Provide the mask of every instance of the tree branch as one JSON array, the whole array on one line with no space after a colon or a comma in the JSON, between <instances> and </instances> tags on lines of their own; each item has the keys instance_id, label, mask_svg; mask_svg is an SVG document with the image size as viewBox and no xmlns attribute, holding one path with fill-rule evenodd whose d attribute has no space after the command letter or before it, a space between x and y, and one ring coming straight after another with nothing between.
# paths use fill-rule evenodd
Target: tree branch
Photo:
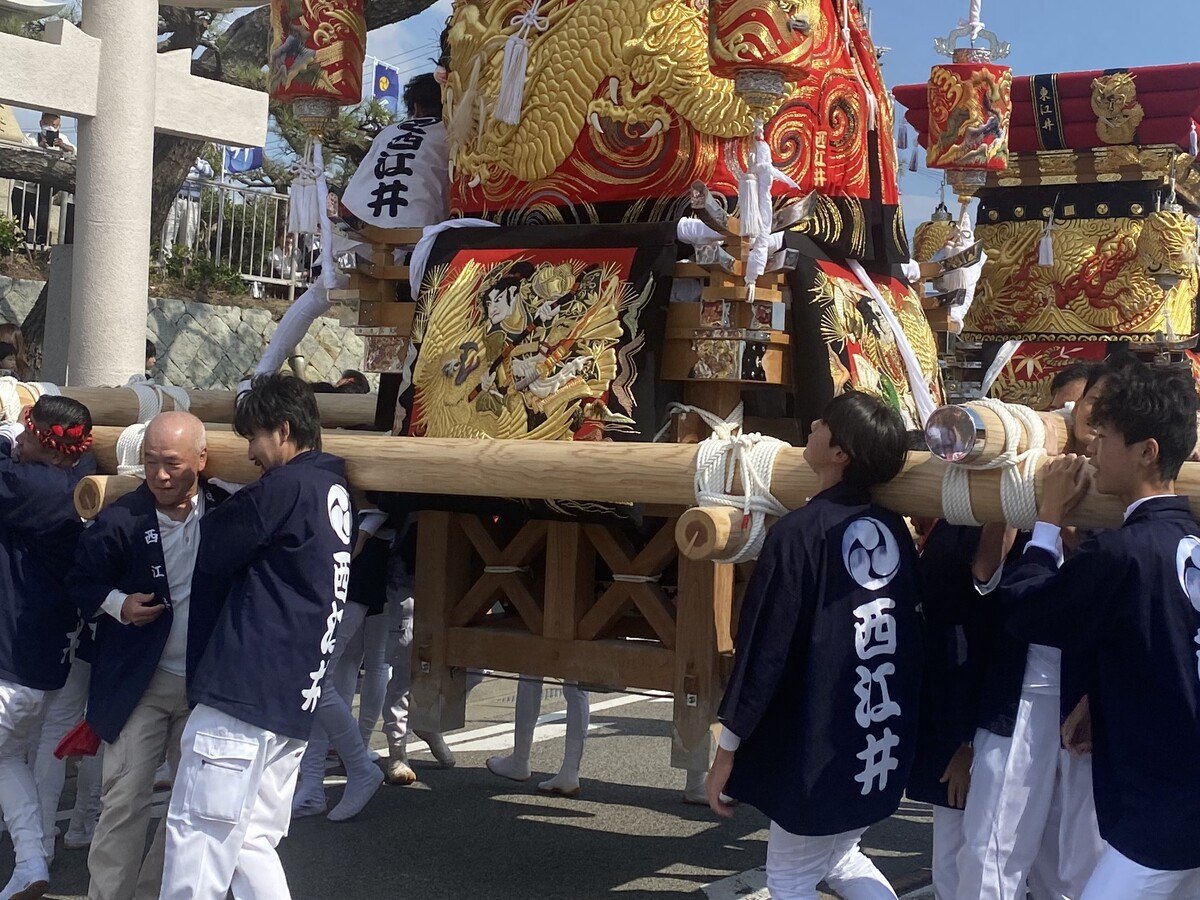
<instances>
[{"instance_id":1,"label":"tree branch","mask_svg":"<svg viewBox=\"0 0 1200 900\"><path fill-rule=\"evenodd\" d=\"M37 183L54 191L75 192L76 159L63 154L15 144L0 143L0 178L4 178Z\"/></svg>"}]
</instances>

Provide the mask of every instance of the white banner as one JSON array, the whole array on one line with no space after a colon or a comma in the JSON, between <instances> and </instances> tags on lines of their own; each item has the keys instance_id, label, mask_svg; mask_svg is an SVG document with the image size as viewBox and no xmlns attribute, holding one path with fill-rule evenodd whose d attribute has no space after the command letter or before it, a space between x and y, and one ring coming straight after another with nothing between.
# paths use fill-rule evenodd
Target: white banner
<instances>
[{"instance_id":1,"label":"white banner","mask_svg":"<svg viewBox=\"0 0 1200 900\"><path fill-rule=\"evenodd\" d=\"M343 202L349 211L364 222L384 228L420 227L446 220L448 213L449 174L445 127L439 118L415 118L388 126L376 138L346 189Z\"/></svg>"}]
</instances>

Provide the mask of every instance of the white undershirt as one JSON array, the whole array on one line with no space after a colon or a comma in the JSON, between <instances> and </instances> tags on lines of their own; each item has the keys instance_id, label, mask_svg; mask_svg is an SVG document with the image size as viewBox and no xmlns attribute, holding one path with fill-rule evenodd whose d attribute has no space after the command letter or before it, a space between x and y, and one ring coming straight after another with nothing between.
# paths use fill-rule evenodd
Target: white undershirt
<instances>
[{"instance_id":1,"label":"white undershirt","mask_svg":"<svg viewBox=\"0 0 1200 900\"><path fill-rule=\"evenodd\" d=\"M200 522L204 512L203 496L199 492L191 499L191 508L184 521L175 521L161 511L156 510L159 532L171 598L173 617L170 631L157 666L173 675L186 676L187 627L192 577L198 554L200 531ZM121 608L128 594L114 588L102 605L103 610L124 624L128 624L121 616Z\"/></svg>"}]
</instances>

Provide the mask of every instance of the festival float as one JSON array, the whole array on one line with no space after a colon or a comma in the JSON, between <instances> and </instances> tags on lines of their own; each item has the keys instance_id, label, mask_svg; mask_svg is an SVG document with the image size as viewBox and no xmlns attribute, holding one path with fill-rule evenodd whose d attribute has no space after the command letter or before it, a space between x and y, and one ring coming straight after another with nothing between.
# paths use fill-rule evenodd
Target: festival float
<instances>
[{"instance_id":1,"label":"festival float","mask_svg":"<svg viewBox=\"0 0 1200 900\"><path fill-rule=\"evenodd\" d=\"M672 763L699 775L707 769L743 580L772 517L801 505L819 489L798 445L829 398L849 387L883 396L939 453L913 452L904 473L877 493L880 501L908 515L1033 524L1041 461L1066 445L1065 420L999 404L977 413L988 425L963 434L937 417L944 400L931 318L956 306L984 268L980 298L966 318L965 331L979 330L994 298L981 248L1005 260L985 212L978 242L953 220L941 247L914 267L900 207L892 106L860 8L853 0L717 0L708 8L666 0L458 1L446 31L445 120L401 123L381 135L363 167L367 202L345 218L354 261L325 291L355 304L369 369L382 376L378 404L371 413L337 397L321 409L327 425L390 424L392 436L326 431L324 449L346 459L349 481L360 491L419 493L413 729L447 731L464 725L467 669L493 669L622 689L661 690L674 695ZM301 225L322 235L327 277L334 245L320 181L319 118L352 97L347 60L361 50L361 3L274 0L270 79L282 98L325 107L313 112L313 149L303 162L316 201ZM950 140L941 161L964 172L962 186L984 192L1021 169L1023 131L1014 123L1004 168L1008 71L970 53L937 80L947 97L970 84L980 106L965 118L948 109L940 128L985 146ZM91 516L129 485L129 423L188 403L210 423L230 420L233 396L203 398L134 387L89 389L100 475L81 484L76 504ZM424 188L410 179L419 156L445 129L447 203L454 225L405 220ZM236 482L257 478L240 438L211 424L208 474ZM1117 501L1092 494L1074 514L1079 524L1120 522ZM24 398L52 386L8 386L0 397L6 410ZM923 297L922 280L944 281L950 300ZM1186 199L1191 177L1176 158L1175 196ZM1200 494L1200 474L1187 467L1179 490ZM1177 336L1195 331L1173 307L1169 318ZM1167 252L1181 285L1195 274Z\"/></svg>"},{"instance_id":2,"label":"festival float","mask_svg":"<svg viewBox=\"0 0 1200 900\"><path fill-rule=\"evenodd\" d=\"M978 199L976 234L985 258L974 301L962 324L962 338L983 343L982 361L991 395L1005 401L1044 407L1055 372L1075 362L1101 360L1117 345L1145 355L1195 358L1197 293L1200 289L1195 215L1200 212L1200 169L1196 164L1196 122L1200 115L1200 64L1152 67L1012 77L1007 166L988 170L971 185L949 179L965 198ZM899 86L894 91L932 164L944 139L944 103L931 76L930 84ZM961 93L963 107L983 108L971 94Z\"/></svg>"}]
</instances>

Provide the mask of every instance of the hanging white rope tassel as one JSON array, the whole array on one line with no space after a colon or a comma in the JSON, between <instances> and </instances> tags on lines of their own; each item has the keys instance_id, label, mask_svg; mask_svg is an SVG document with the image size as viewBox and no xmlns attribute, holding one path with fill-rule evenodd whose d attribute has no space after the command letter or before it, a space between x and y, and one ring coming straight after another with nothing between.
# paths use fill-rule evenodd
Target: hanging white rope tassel
<instances>
[{"instance_id":1,"label":"hanging white rope tassel","mask_svg":"<svg viewBox=\"0 0 1200 900\"><path fill-rule=\"evenodd\" d=\"M319 216L317 192L317 172L314 162L314 142L311 136L306 139L302 157L291 167L293 177L289 189L289 232L295 234L311 234L319 231Z\"/></svg>"},{"instance_id":2,"label":"hanging white rope tassel","mask_svg":"<svg viewBox=\"0 0 1200 900\"><path fill-rule=\"evenodd\" d=\"M527 73L530 36L531 31L545 32L549 26L548 17L538 15L542 0L532 0L529 9L510 20L510 26L517 28L516 32L507 38L504 49L500 87L493 110L493 118L511 125L519 124Z\"/></svg>"},{"instance_id":3,"label":"hanging white rope tassel","mask_svg":"<svg viewBox=\"0 0 1200 900\"><path fill-rule=\"evenodd\" d=\"M142 450L146 425L140 422L130 425L123 430L117 440L116 451L118 465L117 470L117 475L131 475L144 479L145 475L142 460Z\"/></svg>"},{"instance_id":4,"label":"hanging white rope tassel","mask_svg":"<svg viewBox=\"0 0 1200 900\"><path fill-rule=\"evenodd\" d=\"M1189 136L1189 154L1195 158L1200 152L1198 146L1198 135L1196 122L1193 120L1190 127Z\"/></svg>"},{"instance_id":5,"label":"hanging white rope tassel","mask_svg":"<svg viewBox=\"0 0 1200 900\"><path fill-rule=\"evenodd\" d=\"M339 288L338 272L335 265L333 249L333 231L328 206L329 194L324 165L322 147L319 137L313 137L313 158L316 171L316 191L318 222L321 245L322 282L327 289L332 290Z\"/></svg>"},{"instance_id":6,"label":"hanging white rope tassel","mask_svg":"<svg viewBox=\"0 0 1200 900\"><path fill-rule=\"evenodd\" d=\"M1039 416L1027 407L1009 404L993 399L984 399L975 402L993 411L1004 425L1005 450L992 461L975 465L959 463L947 464L942 483L942 503L945 520L956 525L980 526L973 512L970 496L970 472L1001 469L1001 508L1008 524L1022 530L1031 529L1037 521L1036 476L1038 462L1046 456L1044 426ZM1026 437L1028 449L1022 453L1017 452L1022 435Z\"/></svg>"},{"instance_id":7,"label":"hanging white rope tassel","mask_svg":"<svg viewBox=\"0 0 1200 900\"><path fill-rule=\"evenodd\" d=\"M1053 248L1052 235L1054 224L1054 213L1051 213L1043 229L1042 235L1039 244L1039 252L1038 265L1041 267L1054 267L1054 253Z\"/></svg>"},{"instance_id":8,"label":"hanging white rope tassel","mask_svg":"<svg viewBox=\"0 0 1200 900\"><path fill-rule=\"evenodd\" d=\"M771 233L772 211L772 187L775 182L780 182L798 191L800 187L791 177L774 165L770 145L765 141L763 120L756 117L748 162L748 170L739 181L739 210L742 217L742 235L749 241L751 248L747 261L744 281L750 291L749 299L753 300L753 292L757 279L764 273L768 257L772 249Z\"/></svg>"}]
</instances>

